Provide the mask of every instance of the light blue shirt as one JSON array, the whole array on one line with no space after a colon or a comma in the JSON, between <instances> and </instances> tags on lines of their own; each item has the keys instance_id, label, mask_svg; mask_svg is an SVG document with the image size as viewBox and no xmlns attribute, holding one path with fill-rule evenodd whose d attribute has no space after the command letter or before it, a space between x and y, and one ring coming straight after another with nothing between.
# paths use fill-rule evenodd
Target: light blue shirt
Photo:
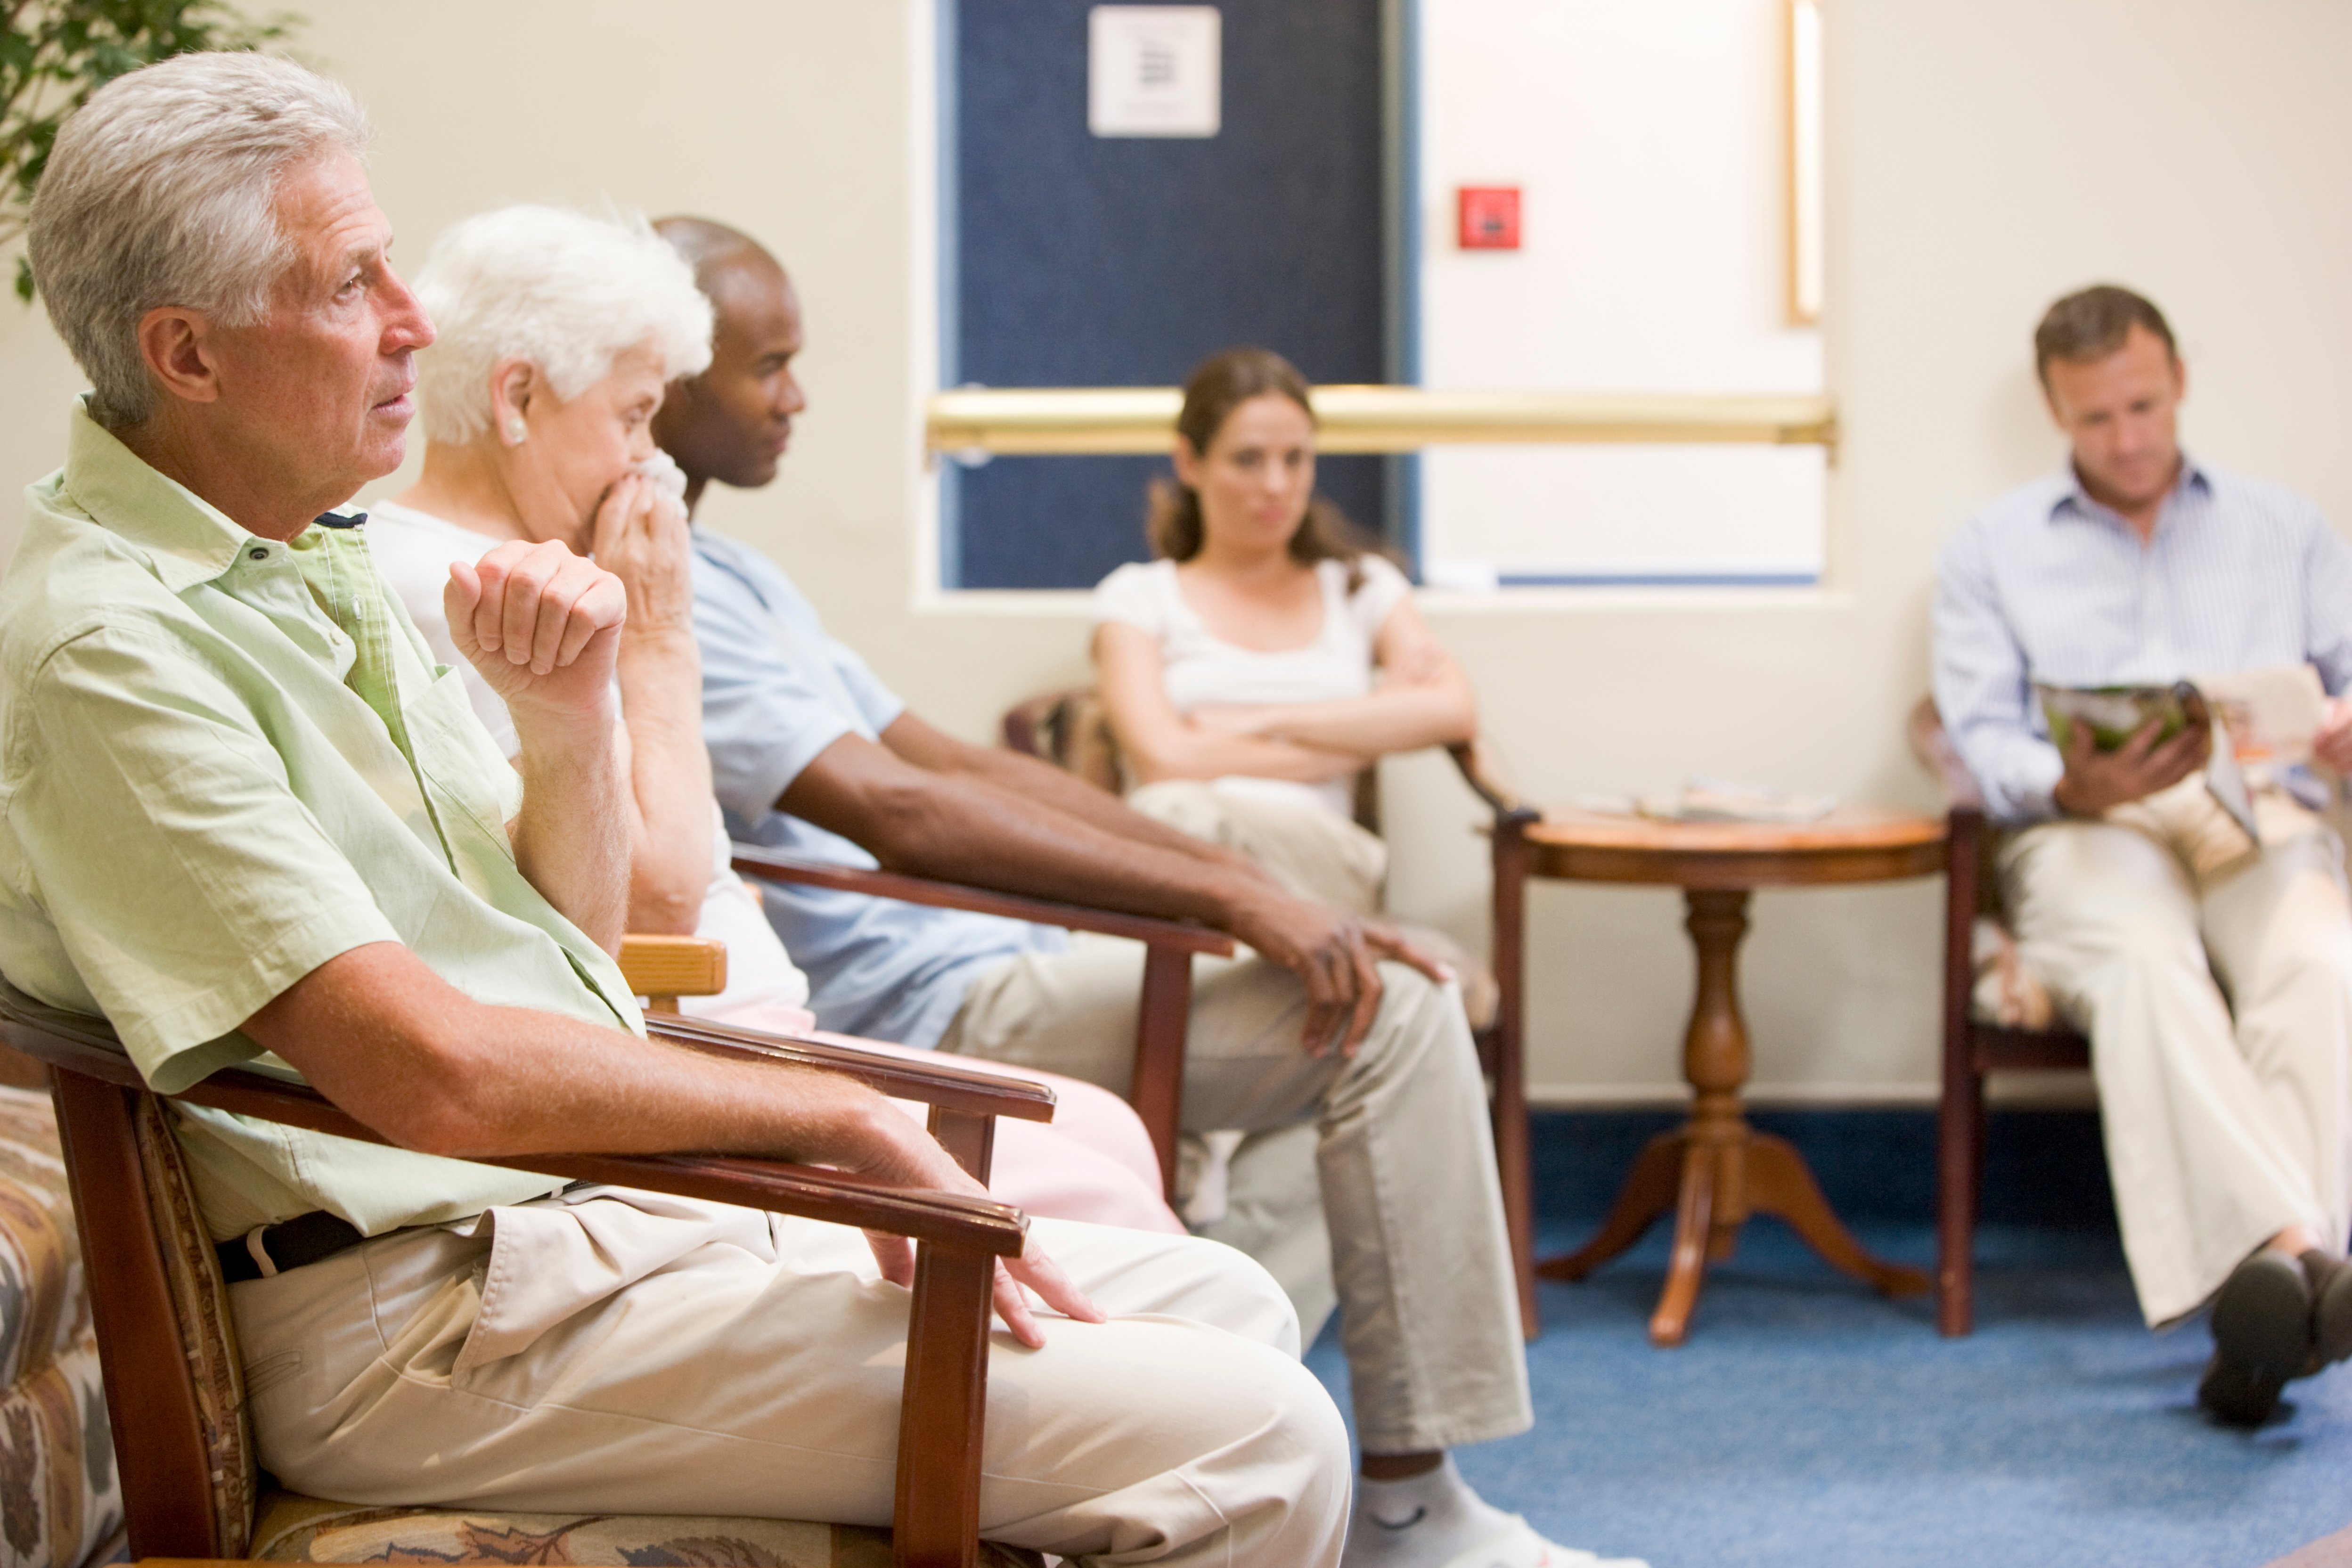
<instances>
[{"instance_id":1,"label":"light blue shirt","mask_svg":"<svg viewBox=\"0 0 2352 1568\"><path fill-rule=\"evenodd\" d=\"M1984 792L1989 815L2011 823L2049 816L2063 764L2030 689L2033 683L2078 687L2167 683L2192 676L2310 662L2332 696L2352 683L2352 552L2312 502L2286 489L2184 460L2182 476L2163 503L2147 545L2120 516L2087 497L2070 465L2008 494L1969 521L1941 551L1934 610L1934 691L1951 742Z\"/></svg>"},{"instance_id":2,"label":"light blue shirt","mask_svg":"<svg viewBox=\"0 0 2352 1568\"><path fill-rule=\"evenodd\" d=\"M703 725L718 795L733 838L809 859L867 869L878 863L856 843L775 808L785 790L817 756L845 735L874 741L906 708L856 653L826 634L814 608L774 564L749 547L696 530L693 574L696 628L703 667ZM936 1045L978 976L1024 952L1060 951L1066 933L1024 922L787 884L761 884L768 918L812 985L809 1005L823 1028L924 1048Z\"/></svg>"}]
</instances>

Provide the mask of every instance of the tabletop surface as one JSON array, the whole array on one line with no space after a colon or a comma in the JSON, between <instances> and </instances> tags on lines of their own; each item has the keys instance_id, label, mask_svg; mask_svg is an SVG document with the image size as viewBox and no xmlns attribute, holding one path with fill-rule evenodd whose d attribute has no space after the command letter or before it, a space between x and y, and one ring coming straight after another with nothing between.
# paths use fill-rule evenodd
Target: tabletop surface
<instances>
[{"instance_id":1,"label":"tabletop surface","mask_svg":"<svg viewBox=\"0 0 2352 1568\"><path fill-rule=\"evenodd\" d=\"M1525 831L1531 845L1688 856L1713 853L1738 855L1826 853L1918 848L1941 843L1948 830L1945 819L1864 805L1843 805L1819 820L1807 823L1681 822L1555 807Z\"/></svg>"}]
</instances>

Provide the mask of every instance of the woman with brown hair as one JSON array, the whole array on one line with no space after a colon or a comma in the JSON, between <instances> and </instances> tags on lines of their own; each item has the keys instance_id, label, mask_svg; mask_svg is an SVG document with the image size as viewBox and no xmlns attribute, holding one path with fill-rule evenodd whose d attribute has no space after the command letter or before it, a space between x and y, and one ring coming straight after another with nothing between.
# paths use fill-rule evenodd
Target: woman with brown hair
<instances>
[{"instance_id":1,"label":"woman with brown hair","mask_svg":"<svg viewBox=\"0 0 2352 1568\"><path fill-rule=\"evenodd\" d=\"M1284 359L1265 348L1237 347L1212 356L1188 380L1172 456L1176 481L1154 483L1148 531L1157 560L1118 568L1097 588L1093 647L1104 703L1129 768L1137 808L1254 855L1297 889L1369 911L1377 902L1385 849L1349 822L1353 777L1384 754L1470 739L1478 722L1469 682L1422 621L1402 573L1360 541L1332 503L1314 493L1316 424L1305 379ZM1326 841L1314 867L1292 865L1305 838Z\"/></svg>"}]
</instances>

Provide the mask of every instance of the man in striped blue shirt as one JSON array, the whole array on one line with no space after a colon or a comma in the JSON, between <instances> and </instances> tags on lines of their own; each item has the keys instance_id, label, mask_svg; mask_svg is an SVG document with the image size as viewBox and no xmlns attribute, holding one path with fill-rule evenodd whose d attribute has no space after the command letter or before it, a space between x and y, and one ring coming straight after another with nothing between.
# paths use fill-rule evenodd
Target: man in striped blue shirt
<instances>
[{"instance_id":1,"label":"man in striped blue shirt","mask_svg":"<svg viewBox=\"0 0 2352 1568\"><path fill-rule=\"evenodd\" d=\"M2168 740L2153 721L2117 749L2099 752L2081 724L2063 751L2051 742L2031 688L2166 684L2190 676L2309 662L2333 699L2315 750L2327 766L2351 771L2352 552L2305 498L2190 460L2176 439L2185 374L2164 316L2137 293L2104 285L2057 300L2036 331L2037 368L2052 415L2073 446L2065 467L2000 499L1966 523L1940 554L1935 613L1935 697L1951 738L2003 827L1999 870L2021 960L2091 1037L2116 1205L2139 1302L2151 1325L2172 1321L2211 1301L2216 1350L2199 1399L2222 1420L2253 1426L2271 1415L2283 1384L2352 1353L2352 1269L2343 1260L2352 1206L2347 1098L2352 1090L2352 921L2338 838L2310 808L2323 800L2315 780L2287 776L2255 792L2256 844L2205 786L2210 732L2193 725Z\"/></svg>"}]
</instances>

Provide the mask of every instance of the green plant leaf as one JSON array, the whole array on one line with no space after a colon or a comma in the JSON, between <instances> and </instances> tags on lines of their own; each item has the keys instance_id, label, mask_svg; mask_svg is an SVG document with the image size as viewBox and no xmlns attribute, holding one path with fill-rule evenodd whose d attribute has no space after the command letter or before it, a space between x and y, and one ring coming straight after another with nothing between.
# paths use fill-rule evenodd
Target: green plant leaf
<instances>
[{"instance_id":1,"label":"green plant leaf","mask_svg":"<svg viewBox=\"0 0 2352 1568\"><path fill-rule=\"evenodd\" d=\"M205 50L257 48L290 37L302 20L289 12L259 19L247 16L225 0L0 0L6 30L0 32L0 244L20 236L55 138L65 117L110 79L173 55ZM33 300L37 288L28 262L19 255L15 283L20 300Z\"/></svg>"}]
</instances>

